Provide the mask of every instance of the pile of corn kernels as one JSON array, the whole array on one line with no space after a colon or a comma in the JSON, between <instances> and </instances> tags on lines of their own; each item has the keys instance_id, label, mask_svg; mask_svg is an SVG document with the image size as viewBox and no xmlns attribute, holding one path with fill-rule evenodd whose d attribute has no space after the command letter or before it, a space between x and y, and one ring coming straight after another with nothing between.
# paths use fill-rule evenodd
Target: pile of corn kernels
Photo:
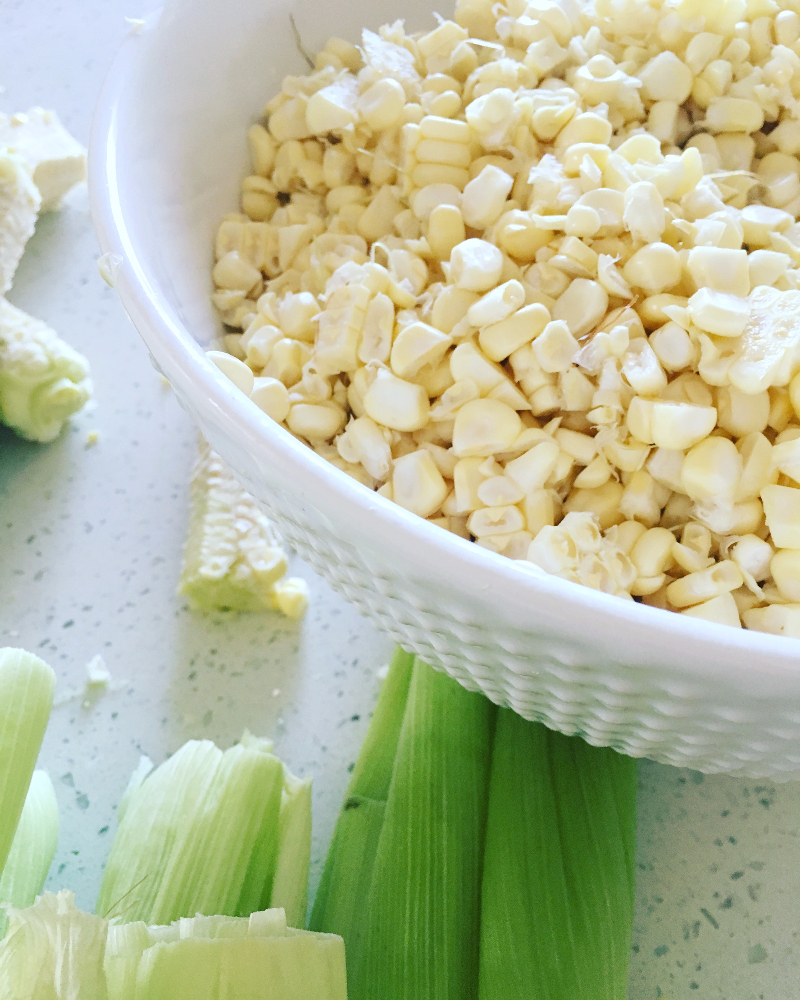
<instances>
[{"instance_id":1,"label":"pile of corn kernels","mask_svg":"<svg viewBox=\"0 0 800 1000\"><path fill-rule=\"evenodd\" d=\"M217 233L213 299L229 331L215 361L264 411L344 472L408 510L481 546L598 590L716 622L800 637L800 222L800 0L458 0L454 17L425 33L407 34L401 21L364 34L360 46L331 38L306 77L289 77L248 134L253 173L242 182L241 213L226 217Z\"/></svg>"}]
</instances>

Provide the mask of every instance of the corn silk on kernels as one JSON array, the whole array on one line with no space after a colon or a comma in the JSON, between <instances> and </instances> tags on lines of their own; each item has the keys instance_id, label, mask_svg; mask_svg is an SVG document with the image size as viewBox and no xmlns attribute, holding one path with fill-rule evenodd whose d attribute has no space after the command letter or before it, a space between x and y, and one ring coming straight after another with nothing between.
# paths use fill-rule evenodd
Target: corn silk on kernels
<instances>
[{"instance_id":1,"label":"corn silk on kernels","mask_svg":"<svg viewBox=\"0 0 800 1000\"><path fill-rule=\"evenodd\" d=\"M268 414L347 474L433 523L501 554L601 591L716 622L800 637L800 42L800 0L502 0L457 0L455 14L428 32L407 35L402 21L363 33L360 46L333 38L318 55L311 75L288 78L248 133L253 173L242 184L241 212L226 217L217 232L214 301L226 326L227 373Z\"/></svg>"}]
</instances>

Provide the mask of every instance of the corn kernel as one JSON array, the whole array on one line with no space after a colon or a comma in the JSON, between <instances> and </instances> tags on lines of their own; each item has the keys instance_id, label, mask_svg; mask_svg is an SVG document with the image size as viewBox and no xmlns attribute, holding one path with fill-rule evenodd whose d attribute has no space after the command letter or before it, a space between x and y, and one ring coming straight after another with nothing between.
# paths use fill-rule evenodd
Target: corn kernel
<instances>
[{"instance_id":1,"label":"corn kernel","mask_svg":"<svg viewBox=\"0 0 800 1000\"><path fill-rule=\"evenodd\" d=\"M457 411L453 436L453 450L458 457L481 456L490 456L509 449L522 430L522 423L517 413L504 403L490 399L479 399L468 402Z\"/></svg>"},{"instance_id":2,"label":"corn kernel","mask_svg":"<svg viewBox=\"0 0 800 1000\"><path fill-rule=\"evenodd\" d=\"M763 487L761 494L766 520L774 545L779 548L795 549L800 548L800 489L770 484Z\"/></svg>"},{"instance_id":3,"label":"corn kernel","mask_svg":"<svg viewBox=\"0 0 800 1000\"><path fill-rule=\"evenodd\" d=\"M460 210L457 206L449 204L441 204L433 208L429 216L427 239L432 252L441 261L449 260L454 248L465 241L466 234L464 221Z\"/></svg>"},{"instance_id":4,"label":"corn kernel","mask_svg":"<svg viewBox=\"0 0 800 1000\"><path fill-rule=\"evenodd\" d=\"M643 289L646 293L651 294L662 292L677 285L681 276L681 262L677 251L666 243L656 242L637 250L622 268L623 277L631 286Z\"/></svg>"},{"instance_id":5,"label":"corn kernel","mask_svg":"<svg viewBox=\"0 0 800 1000\"><path fill-rule=\"evenodd\" d=\"M739 611L736 601L731 593L723 593L711 599L682 610L681 615L697 618L732 627L741 627Z\"/></svg>"},{"instance_id":6,"label":"corn kernel","mask_svg":"<svg viewBox=\"0 0 800 1000\"><path fill-rule=\"evenodd\" d=\"M696 605L712 599L724 593L729 593L742 585L744 579L740 570L732 560L722 560L713 566L699 572L690 574L673 582L667 589L667 598L673 606L680 609Z\"/></svg>"},{"instance_id":7,"label":"corn kernel","mask_svg":"<svg viewBox=\"0 0 800 1000\"><path fill-rule=\"evenodd\" d=\"M392 489L394 502L408 510L422 517L429 517L440 508L447 494L447 487L428 450L420 449L397 458L394 462L392 477Z\"/></svg>"},{"instance_id":8,"label":"corn kernel","mask_svg":"<svg viewBox=\"0 0 800 1000\"><path fill-rule=\"evenodd\" d=\"M363 403L365 413L377 423L398 431L412 431L421 429L428 422L429 408L429 399L423 387L401 379L386 369L379 369L373 383L364 394Z\"/></svg>"},{"instance_id":9,"label":"corn kernel","mask_svg":"<svg viewBox=\"0 0 800 1000\"><path fill-rule=\"evenodd\" d=\"M497 285L503 269L503 260L501 252L493 245L483 240L471 238L459 244L453 249L450 259L450 279L457 287L476 292L485 292Z\"/></svg>"},{"instance_id":10,"label":"corn kernel","mask_svg":"<svg viewBox=\"0 0 800 1000\"><path fill-rule=\"evenodd\" d=\"M682 485L685 493L695 500L733 498L743 467L742 457L732 442L725 438L717 437L708 437L690 449L684 459L681 474Z\"/></svg>"}]
</instances>

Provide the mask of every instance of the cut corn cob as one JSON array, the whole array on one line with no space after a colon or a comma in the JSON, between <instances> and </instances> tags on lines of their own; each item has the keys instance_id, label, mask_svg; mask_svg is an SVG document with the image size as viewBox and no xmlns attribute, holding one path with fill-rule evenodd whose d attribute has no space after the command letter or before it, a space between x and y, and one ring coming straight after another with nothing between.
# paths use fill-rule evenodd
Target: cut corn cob
<instances>
[{"instance_id":1,"label":"cut corn cob","mask_svg":"<svg viewBox=\"0 0 800 1000\"><path fill-rule=\"evenodd\" d=\"M504 709L499 712L494 747L482 890L480 950L480 1000L625 1000L633 918L636 762L607 748L593 748L580 739L561 736Z\"/></svg>"},{"instance_id":2,"label":"cut corn cob","mask_svg":"<svg viewBox=\"0 0 800 1000\"><path fill-rule=\"evenodd\" d=\"M51 668L36 656L19 649L1 649L0 654L0 804L0 869L5 866L23 809L39 751L52 706L55 683L55 677Z\"/></svg>"},{"instance_id":3,"label":"cut corn cob","mask_svg":"<svg viewBox=\"0 0 800 1000\"><path fill-rule=\"evenodd\" d=\"M282 579L287 569L287 559L276 531L250 494L245 491L219 457L202 439L199 457L194 470L191 487L191 514L179 591L188 597L193 608L202 611L226 610L254 611L268 609L280 610L289 617L301 618L308 606L307 585L298 578Z\"/></svg>"},{"instance_id":4,"label":"cut corn cob","mask_svg":"<svg viewBox=\"0 0 800 1000\"><path fill-rule=\"evenodd\" d=\"M471 1000L478 996L478 949L482 860L490 770L490 752L496 709L484 696L466 691L451 679L416 659L368 896L363 910L364 938L354 960L348 958L348 983L350 1000L418 1000L424 996L440 1000Z\"/></svg>"},{"instance_id":5,"label":"cut corn cob","mask_svg":"<svg viewBox=\"0 0 800 1000\"><path fill-rule=\"evenodd\" d=\"M57 848L59 825L58 807L52 782L46 771L36 770L33 774L9 855L0 878L0 904L9 904L15 908L23 908L32 905L44 886L48 872ZM7 924L7 917L4 909L0 914L0 940L4 936Z\"/></svg>"},{"instance_id":6,"label":"cut corn cob","mask_svg":"<svg viewBox=\"0 0 800 1000\"><path fill-rule=\"evenodd\" d=\"M283 764L270 753L271 743L245 734L240 744L223 753L209 741L190 741L131 792L109 856L96 908L101 915L163 924L199 913L245 916L265 907L272 895L276 871L281 864L280 891L299 913L307 888L310 817L300 814L311 809L307 792L286 795L293 804L282 832L298 831L298 844L278 850L281 839L281 801L286 781L291 789L303 784L290 776L285 778ZM303 884L291 887L291 874Z\"/></svg>"},{"instance_id":7,"label":"cut corn cob","mask_svg":"<svg viewBox=\"0 0 800 1000\"><path fill-rule=\"evenodd\" d=\"M383 685L372 721L346 793L315 901L310 923L310 929L340 934L346 942L349 969L356 968L364 930L363 909L372 880L372 870L384 817L415 658L398 647Z\"/></svg>"}]
</instances>

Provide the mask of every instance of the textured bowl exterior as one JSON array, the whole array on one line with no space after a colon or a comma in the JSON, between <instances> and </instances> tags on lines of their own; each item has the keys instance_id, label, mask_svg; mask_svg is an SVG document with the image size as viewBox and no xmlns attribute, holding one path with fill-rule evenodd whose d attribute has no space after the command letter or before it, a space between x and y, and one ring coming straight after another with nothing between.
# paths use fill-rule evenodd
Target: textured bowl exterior
<instances>
[{"instance_id":1,"label":"textured bowl exterior","mask_svg":"<svg viewBox=\"0 0 800 1000\"><path fill-rule=\"evenodd\" d=\"M800 775L800 642L711 624L596 593L482 549L414 517L333 468L266 417L207 361L202 349L213 344L218 329L208 304L212 236L219 219L235 204L238 181L244 173L244 130L256 111L287 72L303 72L291 39L287 11L293 10L306 44L313 48L334 32L356 39L363 19L373 28L396 15L388 0L349 10L330 0L292 4L276 0L266 9L263 0L174 0L123 45L98 105L90 148L90 188L93 214L102 249L119 257L115 287L154 360L199 428L278 524L285 537L333 587L382 630L466 686L553 728L626 753L705 771L784 779ZM418 0L407 5L420 27L430 22L428 3Z\"/></svg>"}]
</instances>

